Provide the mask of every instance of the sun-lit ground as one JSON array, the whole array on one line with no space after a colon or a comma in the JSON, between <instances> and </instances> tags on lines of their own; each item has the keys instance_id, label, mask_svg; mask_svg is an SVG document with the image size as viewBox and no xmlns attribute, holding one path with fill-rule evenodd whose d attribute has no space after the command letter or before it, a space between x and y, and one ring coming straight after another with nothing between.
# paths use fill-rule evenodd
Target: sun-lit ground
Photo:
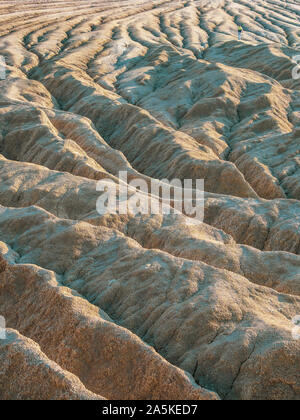
<instances>
[{"instance_id":1,"label":"sun-lit ground","mask_svg":"<svg viewBox=\"0 0 300 420\"><path fill-rule=\"evenodd\" d=\"M300 2L275 0L209 1L4 1L0 2L0 220L0 313L8 328L6 340L0 339L0 395L5 399L100 399L300 399L300 342L295 321L300 314L300 71ZM97 180L117 180L120 171L127 172L128 182L141 178L149 186L154 179L205 179L204 224L194 223L185 214L101 215L95 210L98 197ZM238 39L238 27L242 27L242 40Z\"/></svg>"}]
</instances>

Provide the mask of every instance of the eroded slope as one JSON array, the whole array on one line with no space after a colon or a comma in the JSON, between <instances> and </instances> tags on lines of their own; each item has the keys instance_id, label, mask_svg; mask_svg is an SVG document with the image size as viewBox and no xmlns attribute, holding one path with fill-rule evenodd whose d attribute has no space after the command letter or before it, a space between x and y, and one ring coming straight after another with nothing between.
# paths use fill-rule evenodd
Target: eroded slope
<instances>
[{"instance_id":1,"label":"eroded slope","mask_svg":"<svg viewBox=\"0 0 300 420\"><path fill-rule=\"evenodd\" d=\"M40 397L58 399L128 398L155 399L300 399L299 359L300 341L292 338L293 318L300 313L300 169L299 147L300 98L299 83L291 77L300 43L299 2L277 0L235 1L103 1L2 2L0 6L0 53L6 60L6 80L0 80L0 210L1 256L0 315L5 316L9 328L8 341L0 344L5 355L5 371L14 373L15 362L22 366L24 381L16 386L13 380L4 392L5 380L0 378L0 395L4 398L35 398L35 389L27 393L30 363L38 364L37 375L48 375L50 384ZM193 224L185 215L99 215L96 210L98 179L117 180L119 170L128 172L128 181L142 177L149 185L152 179L205 179L205 218L203 224ZM243 42L237 41L237 26L243 24Z\"/></svg>"}]
</instances>

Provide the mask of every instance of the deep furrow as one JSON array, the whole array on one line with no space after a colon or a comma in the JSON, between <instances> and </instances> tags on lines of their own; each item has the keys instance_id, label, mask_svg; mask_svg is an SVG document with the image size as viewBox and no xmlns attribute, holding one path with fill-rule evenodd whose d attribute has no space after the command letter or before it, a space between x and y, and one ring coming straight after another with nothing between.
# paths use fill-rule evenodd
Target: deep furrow
<instances>
[{"instance_id":1,"label":"deep furrow","mask_svg":"<svg viewBox=\"0 0 300 420\"><path fill-rule=\"evenodd\" d=\"M0 364L0 395L3 399L45 397L51 399L167 399L298 400L300 395L299 369L300 350L296 324L300 311L300 88L295 76L295 58L300 41L299 2L273 0L239 1L226 0L52 1L35 0L22 2L2 1L0 5ZM204 180L204 201L195 188L195 181ZM1 339L3 315L8 328L9 341ZM190 180L180 201L180 185ZM188 211L197 204L194 218ZM173 190L167 183L172 180L177 183ZM244 30L238 39L238 26ZM183 197L185 206L178 209ZM33 364L27 364L29 353Z\"/></svg>"}]
</instances>

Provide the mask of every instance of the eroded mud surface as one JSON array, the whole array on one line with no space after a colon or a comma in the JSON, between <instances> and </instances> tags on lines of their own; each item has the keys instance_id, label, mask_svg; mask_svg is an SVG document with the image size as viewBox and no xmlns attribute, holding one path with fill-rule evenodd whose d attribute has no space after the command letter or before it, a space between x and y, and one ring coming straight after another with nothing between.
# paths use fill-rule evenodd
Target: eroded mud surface
<instances>
[{"instance_id":1,"label":"eroded mud surface","mask_svg":"<svg viewBox=\"0 0 300 420\"><path fill-rule=\"evenodd\" d=\"M0 81L0 310L9 328L6 340L0 340L0 395L4 399L220 399L300 399L300 340L295 339L293 319L300 314L300 83L292 75L300 45L299 1L117 1L2 1L0 5L0 54L6 61L6 78ZM98 179L117 178L119 171L127 171L129 179L205 179L205 223L193 225L185 215L99 215L96 210ZM36 379L48 377L48 386L40 388ZM244 27L243 41L236 39L239 25Z\"/></svg>"}]
</instances>

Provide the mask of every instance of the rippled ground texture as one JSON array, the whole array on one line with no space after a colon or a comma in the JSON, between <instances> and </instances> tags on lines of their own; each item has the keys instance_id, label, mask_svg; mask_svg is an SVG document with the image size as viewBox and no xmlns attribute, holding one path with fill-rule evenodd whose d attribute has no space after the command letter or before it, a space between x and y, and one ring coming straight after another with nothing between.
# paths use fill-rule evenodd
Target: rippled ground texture
<instances>
[{"instance_id":1,"label":"rippled ground texture","mask_svg":"<svg viewBox=\"0 0 300 420\"><path fill-rule=\"evenodd\" d=\"M239 399L300 399L300 344L293 321L300 311L300 82L291 76L300 47L300 2L296 1L116 1L1 1L0 6L0 54L6 61L6 80L0 80L0 311L8 328L6 340L0 340L0 396L4 399ZM133 179L205 178L205 224L193 225L185 215L101 216L96 212L97 181L104 178L115 179L121 169ZM244 27L243 41L236 39L239 25Z\"/></svg>"}]
</instances>

